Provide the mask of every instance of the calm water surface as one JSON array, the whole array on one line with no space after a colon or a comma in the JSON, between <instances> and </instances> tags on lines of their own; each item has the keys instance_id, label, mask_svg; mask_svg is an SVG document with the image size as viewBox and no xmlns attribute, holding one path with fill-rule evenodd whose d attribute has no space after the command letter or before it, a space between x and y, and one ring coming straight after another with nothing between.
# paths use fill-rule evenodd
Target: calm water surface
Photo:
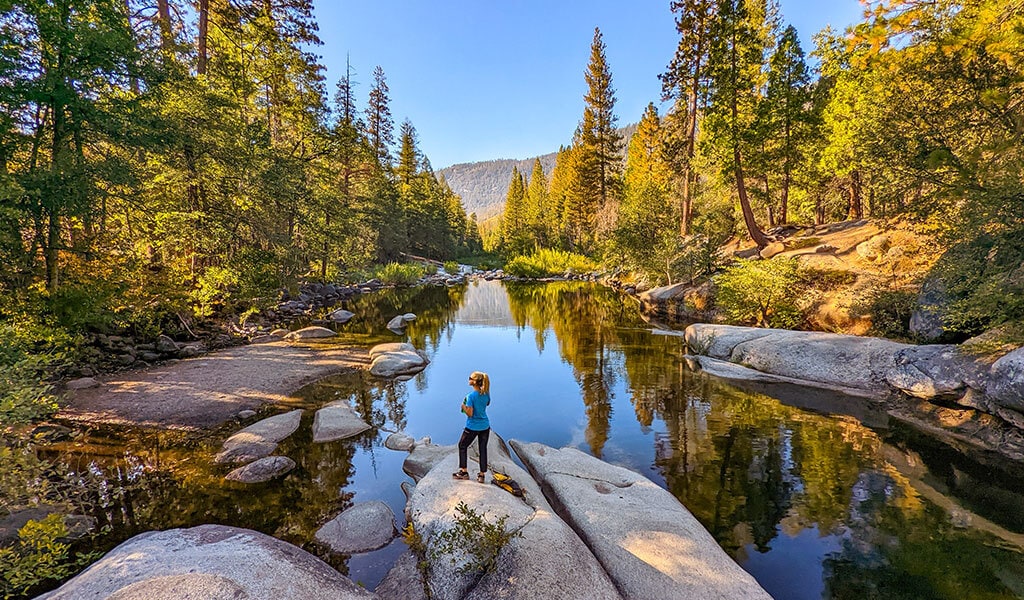
<instances>
[{"instance_id":1,"label":"calm water surface","mask_svg":"<svg viewBox=\"0 0 1024 600\"><path fill-rule=\"evenodd\" d=\"M488 411L495 431L504 437L575 447L608 461L639 471L674 494L712 533L724 549L777 599L863 598L1024 598L1024 481L1017 466L989 459L984 465L891 422L867 401L793 387L739 389L687 369L680 337L652 334L633 303L602 288L583 283L515 284L476 282L463 287L385 291L347 304L357 317L341 329L343 343L371 344L402 339L382 329L393 315L411 311L419 315L404 337L429 354L432 364L411 381L392 383L361 375L337 376L302 390L296 405L310 409L346 397L375 428L360 438L326 444L311 443L312 410L307 411L301 429L276 452L295 459L299 467L282 480L251 487L223 483L226 469L211 462L220 444L238 425L201 437L181 433L97 430L78 442L53 448L84 476L100 483L99 493L80 500L111 527L103 541L108 547L138 531L219 523L256 529L310 549L371 590L404 548L400 539L380 551L352 557L332 555L312 541L317 528L353 502L381 499L391 505L402 526L404 453L383 448L387 432L399 430L443 444L455 444L465 421L458 409L470 370L488 371L492 380L492 404Z\"/></svg>"}]
</instances>

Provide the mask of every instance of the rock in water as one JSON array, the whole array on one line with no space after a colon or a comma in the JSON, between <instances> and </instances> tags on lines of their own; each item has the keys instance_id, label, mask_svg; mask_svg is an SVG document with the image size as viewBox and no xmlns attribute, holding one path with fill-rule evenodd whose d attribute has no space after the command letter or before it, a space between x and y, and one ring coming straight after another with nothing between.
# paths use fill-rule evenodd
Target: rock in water
<instances>
[{"instance_id":1,"label":"rock in water","mask_svg":"<svg viewBox=\"0 0 1024 600\"><path fill-rule=\"evenodd\" d=\"M82 573L38 600L223 600L279 600L283 598L301 598L305 600L370 600L376 597L353 583L326 563L295 546L255 531L218 525L202 525L195 528L148 532L138 535L121 544Z\"/></svg>"},{"instance_id":2,"label":"rock in water","mask_svg":"<svg viewBox=\"0 0 1024 600\"><path fill-rule=\"evenodd\" d=\"M389 435L384 444L389 449L401 451L411 451L415 443L414 438L402 432L399 432Z\"/></svg>"},{"instance_id":3,"label":"rock in water","mask_svg":"<svg viewBox=\"0 0 1024 600\"><path fill-rule=\"evenodd\" d=\"M273 416L253 424L241 430L230 437L224 442L222 452L216 456L215 462L219 464L247 462L270 455L276 448L278 443L293 434L299 427L303 410L297 409L286 413Z\"/></svg>"},{"instance_id":4,"label":"rock in water","mask_svg":"<svg viewBox=\"0 0 1024 600\"><path fill-rule=\"evenodd\" d=\"M344 511L317 531L315 535L316 539L338 553L353 554L368 552L381 548L389 543L396 536L396 531L394 515L389 506L380 500L356 504Z\"/></svg>"},{"instance_id":5,"label":"rock in water","mask_svg":"<svg viewBox=\"0 0 1024 600\"><path fill-rule=\"evenodd\" d=\"M317 411L313 425L313 442L320 443L343 439L357 435L371 428L345 400L340 400L329 404Z\"/></svg>"},{"instance_id":6,"label":"rock in water","mask_svg":"<svg viewBox=\"0 0 1024 600\"><path fill-rule=\"evenodd\" d=\"M323 327L315 326L311 326L291 332L284 336L284 339L292 341L300 340L325 338L329 337L333 337L337 335L333 330Z\"/></svg>"},{"instance_id":7,"label":"rock in water","mask_svg":"<svg viewBox=\"0 0 1024 600\"><path fill-rule=\"evenodd\" d=\"M400 330L404 328L406 324L403 315L398 315L391 319L388 323L386 327L392 330Z\"/></svg>"},{"instance_id":8,"label":"rock in water","mask_svg":"<svg viewBox=\"0 0 1024 600\"><path fill-rule=\"evenodd\" d=\"M227 480L250 484L266 482L284 475L294 469L296 464L292 459L281 456L272 456L263 458L232 471L225 477Z\"/></svg>"},{"instance_id":9,"label":"rock in water","mask_svg":"<svg viewBox=\"0 0 1024 600\"><path fill-rule=\"evenodd\" d=\"M329 314L328 318L332 321L340 324L344 324L351 320L355 315L351 312L343 309L339 309Z\"/></svg>"}]
</instances>

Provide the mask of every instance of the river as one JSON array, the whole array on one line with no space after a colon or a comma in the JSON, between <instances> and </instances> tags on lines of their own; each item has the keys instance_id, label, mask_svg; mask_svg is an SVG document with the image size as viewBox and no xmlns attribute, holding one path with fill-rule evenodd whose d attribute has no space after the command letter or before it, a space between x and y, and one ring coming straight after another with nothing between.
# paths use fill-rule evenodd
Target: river
<instances>
[{"instance_id":1,"label":"river","mask_svg":"<svg viewBox=\"0 0 1024 600\"><path fill-rule=\"evenodd\" d=\"M282 480L248 487L223 482L224 468L211 462L221 443L237 426L203 434L101 428L47 451L91 483L78 504L88 506L107 528L97 543L107 548L139 531L217 523L257 529L311 550L371 590L405 547L400 538L382 550L352 557L331 555L312 541L317 528L353 502L381 499L390 505L403 525L402 454L383 447L388 432L401 430L443 445L456 443L464 421L458 410L471 370L489 372L492 383L491 425L501 437L575 447L610 462L636 470L671 492L705 525L722 547L777 600L861 598L1024 598L1024 479L1019 465L963 455L888 419L880 407L865 400L791 386L741 389L687 369L681 337L652 334L633 302L599 286L577 282L539 284L475 281L460 287L387 290L345 304L357 317L339 329L341 342L366 345L403 339L426 351L432 361L426 370L407 382L384 382L363 374L333 377L301 390L294 405L307 409L302 428L277 451L296 460L298 467ZM348 399L375 428L357 439L324 444L311 442L312 409L341 398ZM402 338L382 328L393 315L408 312L419 315Z\"/></svg>"}]
</instances>

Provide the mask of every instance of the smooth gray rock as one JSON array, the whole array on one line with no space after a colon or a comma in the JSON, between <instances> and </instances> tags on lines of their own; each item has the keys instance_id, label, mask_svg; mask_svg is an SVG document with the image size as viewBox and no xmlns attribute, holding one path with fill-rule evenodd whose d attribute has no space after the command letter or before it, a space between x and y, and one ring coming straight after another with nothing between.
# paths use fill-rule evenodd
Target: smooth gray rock
<instances>
[{"instance_id":1,"label":"smooth gray rock","mask_svg":"<svg viewBox=\"0 0 1024 600\"><path fill-rule=\"evenodd\" d=\"M418 482L443 459L458 449L455 445L434 445L430 443L418 442L403 463L403 471Z\"/></svg>"},{"instance_id":2,"label":"smooth gray rock","mask_svg":"<svg viewBox=\"0 0 1024 600\"><path fill-rule=\"evenodd\" d=\"M289 330L281 328L277 328L273 330L267 335L278 337L282 338L288 334Z\"/></svg>"},{"instance_id":3,"label":"smooth gray rock","mask_svg":"<svg viewBox=\"0 0 1024 600\"><path fill-rule=\"evenodd\" d=\"M66 389L71 390L87 389L97 387L101 384L94 377L83 377L66 382Z\"/></svg>"},{"instance_id":4,"label":"smooth gray rock","mask_svg":"<svg viewBox=\"0 0 1024 600\"><path fill-rule=\"evenodd\" d=\"M299 427L303 410L297 409L292 411L264 419L247 427L232 435L224 442L222 451L214 458L217 464L246 462L270 455L276 448L278 443L293 434Z\"/></svg>"},{"instance_id":5,"label":"smooth gray rock","mask_svg":"<svg viewBox=\"0 0 1024 600\"><path fill-rule=\"evenodd\" d=\"M378 356L384 354L407 351L415 352L416 348L412 344L401 342L393 342L387 343L378 344L372 347L369 352L369 357L371 361Z\"/></svg>"},{"instance_id":6,"label":"smooth gray rock","mask_svg":"<svg viewBox=\"0 0 1024 600\"><path fill-rule=\"evenodd\" d=\"M347 554L356 554L376 550L390 543L396 534L395 517L389 506L380 500L355 504L341 513L318 530L315 535L317 541L329 547L335 552Z\"/></svg>"},{"instance_id":7,"label":"smooth gray rock","mask_svg":"<svg viewBox=\"0 0 1024 600\"><path fill-rule=\"evenodd\" d=\"M412 374L423 370L429 362L423 355L415 351L401 351L379 354L371 360L370 373L379 377L394 377L399 375Z\"/></svg>"},{"instance_id":8,"label":"smooth gray rock","mask_svg":"<svg viewBox=\"0 0 1024 600\"><path fill-rule=\"evenodd\" d=\"M238 419L245 420L257 415L256 411L245 409L247 410L241 410L237 415Z\"/></svg>"},{"instance_id":9,"label":"smooth gray rock","mask_svg":"<svg viewBox=\"0 0 1024 600\"><path fill-rule=\"evenodd\" d=\"M280 456L270 456L255 461L247 465L237 468L225 476L226 480L249 484L266 482L282 476L295 468L296 464L291 458Z\"/></svg>"},{"instance_id":10,"label":"smooth gray rock","mask_svg":"<svg viewBox=\"0 0 1024 600\"><path fill-rule=\"evenodd\" d=\"M453 480L450 474L458 468L458 456L449 454L421 479L413 492L406 509L415 527L426 542L429 556L436 543L436 534L453 525L456 505L463 501L490 522L507 515L506 527L520 530L521 536L511 541L498 555L496 571L483 575L459 572L468 559L464 556L442 556L431 561L428 583L433 597L438 600L469 599L541 599L584 598L598 600L622 598L601 566L579 538L552 510L529 475L499 451L492 461L496 469L507 473L523 485L527 499L520 499L491 484Z\"/></svg>"},{"instance_id":11,"label":"smooth gray rock","mask_svg":"<svg viewBox=\"0 0 1024 600\"><path fill-rule=\"evenodd\" d=\"M688 599L771 600L770 596L718 546L717 542L674 496L639 474L604 462L573 448L557 450L541 444L513 441L511 446L541 484L544 493L556 510L580 536L594 553L625 598L640 600Z\"/></svg>"},{"instance_id":12,"label":"smooth gray rock","mask_svg":"<svg viewBox=\"0 0 1024 600\"><path fill-rule=\"evenodd\" d=\"M392 434L387 437L384 443L385 447L393 450L402 451L411 451L415 444L414 438L402 432L398 432Z\"/></svg>"},{"instance_id":13,"label":"smooth gray rock","mask_svg":"<svg viewBox=\"0 0 1024 600\"><path fill-rule=\"evenodd\" d=\"M1003 407L1020 412L1024 412L1024 348L1018 348L998 359L991 366L990 375L986 389L986 394L990 400Z\"/></svg>"},{"instance_id":14,"label":"smooth gray rock","mask_svg":"<svg viewBox=\"0 0 1024 600\"><path fill-rule=\"evenodd\" d=\"M705 355L741 364L759 371L789 378L885 394L891 390L885 376L894 365L896 352L911 346L883 339L824 333L705 324L694 324L686 328L686 339L691 348L697 345L706 347Z\"/></svg>"},{"instance_id":15,"label":"smooth gray rock","mask_svg":"<svg viewBox=\"0 0 1024 600\"><path fill-rule=\"evenodd\" d=\"M411 313L406 313L401 316L406 323L415 321L417 319L417 315L414 315L416 314L409 312Z\"/></svg>"},{"instance_id":16,"label":"smooth gray rock","mask_svg":"<svg viewBox=\"0 0 1024 600\"><path fill-rule=\"evenodd\" d=\"M889 236L885 234L878 234L863 242L856 246L856 251L858 255L868 260L874 261L884 256L890 248L891 244Z\"/></svg>"},{"instance_id":17,"label":"smooth gray rock","mask_svg":"<svg viewBox=\"0 0 1024 600\"><path fill-rule=\"evenodd\" d=\"M305 600L368 600L376 597L353 583L323 561L295 546L255 531L217 525L202 525L195 528L148 532L138 535L121 544L83 572L56 590L39 598L49 600L257 600L278 600L282 598L301 598Z\"/></svg>"},{"instance_id":18,"label":"smooth gray rock","mask_svg":"<svg viewBox=\"0 0 1024 600\"><path fill-rule=\"evenodd\" d=\"M374 591L381 600L427 600L422 575L418 567L418 558L410 551L406 551L399 558L384 578L378 585Z\"/></svg>"},{"instance_id":19,"label":"smooth gray rock","mask_svg":"<svg viewBox=\"0 0 1024 600\"><path fill-rule=\"evenodd\" d=\"M940 398L948 398L957 399L965 393L970 381L981 382L983 370L973 360L959 353L956 346L948 345L928 345L904 348L894 353L895 365L886 372L886 381L894 387L912 396L925 399Z\"/></svg>"},{"instance_id":20,"label":"smooth gray rock","mask_svg":"<svg viewBox=\"0 0 1024 600\"><path fill-rule=\"evenodd\" d=\"M351 320L355 316L352 312L342 309L338 309L329 314L328 318L332 321L340 324L344 324Z\"/></svg>"},{"instance_id":21,"label":"smooth gray rock","mask_svg":"<svg viewBox=\"0 0 1024 600\"><path fill-rule=\"evenodd\" d=\"M392 318L388 323L386 327L392 330L400 330L404 328L406 324L403 315L399 315Z\"/></svg>"},{"instance_id":22,"label":"smooth gray rock","mask_svg":"<svg viewBox=\"0 0 1024 600\"><path fill-rule=\"evenodd\" d=\"M337 333L330 329L318 326L311 326L291 332L284 336L284 339L291 341L313 339L319 339L337 336Z\"/></svg>"},{"instance_id":23,"label":"smooth gray rock","mask_svg":"<svg viewBox=\"0 0 1024 600\"><path fill-rule=\"evenodd\" d=\"M349 404L347 400L340 400L329 404L317 411L312 427L313 435L313 441L317 443L328 442L355 436L366 431L371 428Z\"/></svg>"},{"instance_id":24,"label":"smooth gray rock","mask_svg":"<svg viewBox=\"0 0 1024 600\"><path fill-rule=\"evenodd\" d=\"M697 366L690 364L691 368L699 367L701 371L714 376L732 381L744 381L758 383L773 383L802 386L806 387L810 386L821 389L834 391L846 395L870 398L875 398L876 394L864 390L785 377L759 371L737 364L705 356L692 356L686 355L687 362L696 362Z\"/></svg>"}]
</instances>

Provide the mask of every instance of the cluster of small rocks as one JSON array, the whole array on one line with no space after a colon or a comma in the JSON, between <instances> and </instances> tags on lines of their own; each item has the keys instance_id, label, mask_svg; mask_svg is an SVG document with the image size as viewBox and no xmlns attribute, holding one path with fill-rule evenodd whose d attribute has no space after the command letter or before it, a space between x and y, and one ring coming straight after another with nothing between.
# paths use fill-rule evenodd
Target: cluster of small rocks
<instances>
[{"instance_id":1,"label":"cluster of small rocks","mask_svg":"<svg viewBox=\"0 0 1024 600\"><path fill-rule=\"evenodd\" d=\"M271 321L287 320L313 314L316 310L332 306L339 302L367 293L381 289L386 286L378 279L372 279L362 283L351 285L335 284L309 283L301 285L297 293L293 295L287 291L282 291L279 304L275 308L264 311L264 317Z\"/></svg>"},{"instance_id":2,"label":"cluster of small rocks","mask_svg":"<svg viewBox=\"0 0 1024 600\"><path fill-rule=\"evenodd\" d=\"M132 336L110 335L96 333L88 336L81 352L83 360L76 373L80 377L92 377L98 373L126 368L136 368L171 359L188 358L198 356L212 349L227 347L243 343L244 339L224 333L212 337L203 341L177 342L165 335L160 335L156 340L141 342Z\"/></svg>"}]
</instances>

